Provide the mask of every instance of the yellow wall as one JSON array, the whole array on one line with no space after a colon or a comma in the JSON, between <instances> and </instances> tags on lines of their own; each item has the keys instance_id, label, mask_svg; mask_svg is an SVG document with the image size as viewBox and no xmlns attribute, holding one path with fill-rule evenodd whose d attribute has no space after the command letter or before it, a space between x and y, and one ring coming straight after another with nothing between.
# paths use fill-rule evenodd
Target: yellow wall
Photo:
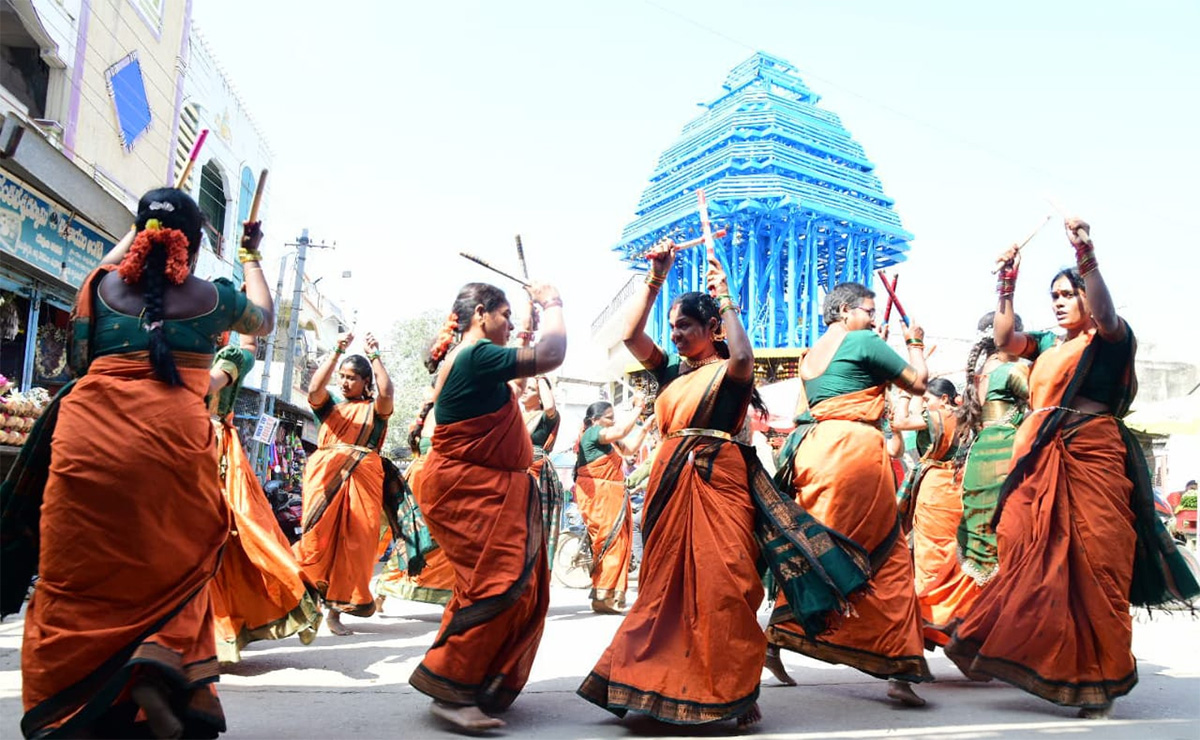
<instances>
[{"instance_id":1,"label":"yellow wall","mask_svg":"<svg viewBox=\"0 0 1200 740\"><path fill-rule=\"evenodd\" d=\"M138 0L91 0L91 16L88 24L86 50L74 144L78 165L90 172L95 164L101 171L99 179L109 178L134 198L151 189L165 185L171 156L177 80L177 60L184 28L186 3L175 0L163 0L160 30L157 35L134 4ZM106 71L132 51L136 51L151 112L151 125L135 142L130 152L124 149L121 142L116 111L106 83Z\"/></svg>"}]
</instances>

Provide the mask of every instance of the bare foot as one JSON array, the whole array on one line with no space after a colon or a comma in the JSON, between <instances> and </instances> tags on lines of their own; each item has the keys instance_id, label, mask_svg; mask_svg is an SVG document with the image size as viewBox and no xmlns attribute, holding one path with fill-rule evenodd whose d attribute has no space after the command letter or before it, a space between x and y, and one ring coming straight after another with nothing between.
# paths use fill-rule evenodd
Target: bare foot
<instances>
[{"instance_id":1,"label":"bare foot","mask_svg":"<svg viewBox=\"0 0 1200 740\"><path fill-rule=\"evenodd\" d=\"M624 615L629 609L616 606L607 599L601 600L595 598L592 602L592 609L595 613L604 614Z\"/></svg>"},{"instance_id":2,"label":"bare foot","mask_svg":"<svg viewBox=\"0 0 1200 740\"><path fill-rule=\"evenodd\" d=\"M798 685L795 680L788 673L782 662L778 646L768 645L764 667L768 669L776 679L785 685L792 686Z\"/></svg>"},{"instance_id":3,"label":"bare foot","mask_svg":"<svg viewBox=\"0 0 1200 740\"><path fill-rule=\"evenodd\" d=\"M477 706L472 705L464 706L457 706L435 701L431 705L431 713L435 716L452 724L458 728L472 732L477 732L500 728L505 726L505 722L497 718L491 717L486 714Z\"/></svg>"},{"instance_id":4,"label":"bare foot","mask_svg":"<svg viewBox=\"0 0 1200 740\"><path fill-rule=\"evenodd\" d=\"M334 635L341 636L347 636L355 634L351 630L345 627L340 621L340 613L336 609L330 608L327 613L326 622L330 630Z\"/></svg>"},{"instance_id":5,"label":"bare foot","mask_svg":"<svg viewBox=\"0 0 1200 740\"><path fill-rule=\"evenodd\" d=\"M386 595L381 594L376 596L374 600L375 612L376 615L382 617L383 615L383 609L384 603L386 599Z\"/></svg>"},{"instance_id":6,"label":"bare foot","mask_svg":"<svg viewBox=\"0 0 1200 740\"><path fill-rule=\"evenodd\" d=\"M153 680L141 680L131 688L131 695L134 701L144 712L152 735L156 738L181 738L183 733L183 725L171 709L166 691L161 682Z\"/></svg>"},{"instance_id":7,"label":"bare foot","mask_svg":"<svg viewBox=\"0 0 1200 740\"><path fill-rule=\"evenodd\" d=\"M1088 707L1079 709L1078 717L1088 719L1105 720L1111 718L1112 705L1111 701L1108 705L1101 707Z\"/></svg>"},{"instance_id":8,"label":"bare foot","mask_svg":"<svg viewBox=\"0 0 1200 740\"><path fill-rule=\"evenodd\" d=\"M762 719L762 713L757 703L754 703L751 708L737 718L737 727L742 728L748 727L759 723Z\"/></svg>"},{"instance_id":9,"label":"bare foot","mask_svg":"<svg viewBox=\"0 0 1200 740\"><path fill-rule=\"evenodd\" d=\"M888 680L888 687L887 696L905 706L912 707L920 707L926 705L926 701L922 698L915 694L909 682L895 679Z\"/></svg>"}]
</instances>

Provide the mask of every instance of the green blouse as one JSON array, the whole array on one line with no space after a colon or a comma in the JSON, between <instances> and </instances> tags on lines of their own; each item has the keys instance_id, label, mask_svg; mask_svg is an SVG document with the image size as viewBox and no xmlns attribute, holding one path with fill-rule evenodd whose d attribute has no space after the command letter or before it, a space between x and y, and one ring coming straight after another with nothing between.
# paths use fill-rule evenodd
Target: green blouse
<instances>
[{"instance_id":1,"label":"green blouse","mask_svg":"<svg viewBox=\"0 0 1200 740\"><path fill-rule=\"evenodd\" d=\"M1079 388L1077 396L1104 404L1112 410L1120 406L1125 390L1122 378L1127 359L1130 355L1130 344L1133 340L1133 331L1126 326L1125 339L1115 343L1104 340L1098 333L1092 340L1097 346L1096 355L1092 365ZM1052 331L1030 331L1025 334L1034 340L1036 347L1029 359L1035 359L1041 354L1055 347L1059 342L1059 337Z\"/></svg>"},{"instance_id":2,"label":"green blouse","mask_svg":"<svg viewBox=\"0 0 1200 740\"><path fill-rule=\"evenodd\" d=\"M218 350L213 363L213 367L227 374L233 382L218 390L217 413L220 417L224 417L232 411L238 393L244 383L245 377L255 363L255 357L252 351L233 346L226 346Z\"/></svg>"},{"instance_id":3,"label":"green blouse","mask_svg":"<svg viewBox=\"0 0 1200 740\"><path fill-rule=\"evenodd\" d=\"M552 416L543 411L534 429L530 432L532 442L534 446L544 448L546 441L557 429L560 419L557 411L554 411Z\"/></svg>"},{"instance_id":4,"label":"green blouse","mask_svg":"<svg viewBox=\"0 0 1200 740\"><path fill-rule=\"evenodd\" d=\"M493 413L502 407L513 394L507 382L517 377L517 349L496 346L488 339L482 339L459 350L436 401L434 413L439 424L449 424Z\"/></svg>"},{"instance_id":5,"label":"green blouse","mask_svg":"<svg viewBox=\"0 0 1200 740\"><path fill-rule=\"evenodd\" d=\"M803 381L806 395L810 407L830 398L855 392L894 380L901 375L908 363L872 330L859 330L849 332L838 347L824 372L815 378Z\"/></svg>"},{"instance_id":6,"label":"green blouse","mask_svg":"<svg viewBox=\"0 0 1200 740\"><path fill-rule=\"evenodd\" d=\"M709 427L733 434L738 433L741 420L754 388L753 379L742 382L735 381L726 375L723 379L716 398L709 423ZM678 354L663 355L663 362L656 368L652 370L661 389L681 375L682 359Z\"/></svg>"},{"instance_id":7,"label":"green blouse","mask_svg":"<svg viewBox=\"0 0 1200 740\"><path fill-rule=\"evenodd\" d=\"M1022 373L1012 372L1018 367L1017 363L1003 363L992 370L988 375L988 382L984 402L997 401L1005 402L1010 404L1026 400L1028 396L1027 376Z\"/></svg>"},{"instance_id":8,"label":"green blouse","mask_svg":"<svg viewBox=\"0 0 1200 740\"><path fill-rule=\"evenodd\" d=\"M601 430L600 426L593 424L584 431L581 437L579 457L582 465L589 464L610 454L614 449L612 444L602 444L599 440Z\"/></svg>"},{"instance_id":9,"label":"green blouse","mask_svg":"<svg viewBox=\"0 0 1200 740\"><path fill-rule=\"evenodd\" d=\"M247 314L258 310L232 282L223 277L212 281L217 293L217 303L211 310L199 316L180 319L168 319L164 321L164 334L170 347L175 351L213 354L221 342L220 335L227 330L242 331ZM143 318L119 312L108 305L98 292L95 306L93 354L99 356L149 350L149 334L143 329Z\"/></svg>"}]
</instances>

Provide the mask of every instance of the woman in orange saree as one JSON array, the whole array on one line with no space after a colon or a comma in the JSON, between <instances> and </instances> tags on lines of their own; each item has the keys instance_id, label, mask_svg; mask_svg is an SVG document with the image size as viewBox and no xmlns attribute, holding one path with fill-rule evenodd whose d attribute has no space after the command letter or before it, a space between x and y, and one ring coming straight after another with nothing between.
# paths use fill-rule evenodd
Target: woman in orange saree
<instances>
[{"instance_id":1,"label":"woman in orange saree","mask_svg":"<svg viewBox=\"0 0 1200 740\"><path fill-rule=\"evenodd\" d=\"M1121 421L1136 394L1134 367L1136 343L1129 325L1118 316L1096 261L1087 223L1072 218L1066 222L1067 235L1076 251L1078 270L1063 270L1052 281L1051 294L1057 322L1067 335L1061 342L1050 332L1014 332L1012 296L1020 257L1015 246L1001 255L1000 300L993 327L996 347L1035 360L1030 377L1030 412L1016 435L1012 469L1003 486L996 516L1000 563L998 573L957 630L945 652L967 675L984 679L994 676L1056 704L1080 708L1081 717L1107 717L1115 699L1128 693L1138 681L1133 653L1131 604L1148 606L1195 596L1200 589L1154 512L1148 471L1138 443Z\"/></svg>"},{"instance_id":2,"label":"woman in orange saree","mask_svg":"<svg viewBox=\"0 0 1200 740\"><path fill-rule=\"evenodd\" d=\"M885 405L884 390L891 382L910 392L924 392L927 378L921 329L914 323L905 330L909 359L907 363L872 330L875 310L874 293L858 283L841 283L826 295L823 309L827 331L801 361L803 413L780 454L779 486L795 493L797 502L822 524L846 535L870 554L873 568L870 592L854 604L856 615L820 637L808 636L791 617L785 597L779 600L767 634L771 647L766 663L781 681L790 682L778 655L782 647L828 662L845 664L888 682L888 696L906 706L923 706L910 683L932 680L923 653L919 604L913 586L913 568L898 516L895 479L880 425Z\"/></svg>"},{"instance_id":3,"label":"woman in orange saree","mask_svg":"<svg viewBox=\"0 0 1200 740\"><path fill-rule=\"evenodd\" d=\"M204 402L216 337L230 329L257 336L271 330L271 294L258 266L258 223L247 224L242 246L248 273L245 294L227 280L208 282L190 275L200 243L201 215L194 201L180 190L162 189L149 192L139 202L135 229L82 284L73 313L72 367L77 377L61 391L39 421L0 493L3 508L0 613L17 612L35 570L39 578L26 614L22 654L23 734L29 737L217 736L226 726L215 688L218 672L209 589L230 526L214 469L214 434Z\"/></svg>"},{"instance_id":4,"label":"woman in orange saree","mask_svg":"<svg viewBox=\"0 0 1200 740\"><path fill-rule=\"evenodd\" d=\"M615 412L611 403L601 401L591 404L585 412L584 425L577 447L574 496L592 544L593 565L592 570L593 587L590 596L594 613L624 614L626 604L626 593L633 552L633 531L631 501L625 486L624 455L635 453L645 434L645 428L638 419L642 409L643 398L635 395L633 412L619 424L615 420ZM636 426L637 431L628 442L624 441Z\"/></svg>"},{"instance_id":5,"label":"woman in orange saree","mask_svg":"<svg viewBox=\"0 0 1200 740\"><path fill-rule=\"evenodd\" d=\"M699 293L685 293L670 307L671 338L680 354L668 356L645 334L645 323L673 263L673 242L657 244L649 256L652 268L626 331L625 343L635 357L659 377L660 389L655 409L663 439L653 462L644 509L644 547L638 597L612 641L578 691L583 698L621 717L632 710L672 724L701 724L733 719L742 727L760 720L757 700L766 642L755 612L764 597L760 569L765 562L798 606L796 618L819 633L831 618L848 607L847 597L867 584L867 553L822 527L773 487L751 445L735 442L755 393L753 387L754 353L732 302L723 272L711 253L707 283L718 298Z\"/></svg>"},{"instance_id":6,"label":"woman in orange saree","mask_svg":"<svg viewBox=\"0 0 1200 740\"><path fill-rule=\"evenodd\" d=\"M502 721L487 714L506 710L524 687L540 642L549 603L549 579L539 490L528 471L533 459L532 444L510 381L547 372L561 365L566 345L561 301L555 288L538 282L529 288L530 298L541 307L541 338L535 347L506 348L512 329L510 304L502 291L488 284L470 283L459 292L442 335L431 350L426 365L434 373L437 426L417 491L424 521L456 572L453 590L436 640L408 681L410 685L433 699L432 714L464 730L479 731L504 726Z\"/></svg>"},{"instance_id":7,"label":"woman in orange saree","mask_svg":"<svg viewBox=\"0 0 1200 740\"><path fill-rule=\"evenodd\" d=\"M424 469L428 454L432 447L432 438L423 434L426 429L432 434L435 419L430 414L434 402L428 401L411 429L409 438L413 459L404 474L408 489L398 510L399 534L393 553L376 582L376 613L381 613L386 597L442 605L449 603L454 583L454 570L445 553L432 538L418 504Z\"/></svg>"},{"instance_id":8,"label":"woman in orange saree","mask_svg":"<svg viewBox=\"0 0 1200 740\"><path fill-rule=\"evenodd\" d=\"M308 400L321 424L317 449L307 460L303 485L302 537L293 547L308 579L317 586L327 607L327 623L335 636L353 634L340 622L340 613L364 617L373 615L376 603L369 589L381 539L381 524L384 507L385 466L379 452L386 436L387 426L393 407L393 385L381 360L378 341L369 332L363 340L368 356L351 355L338 362L353 339L353 333L339 335L336 350L321 363L310 382ZM341 396L337 398L326 389L336 365Z\"/></svg>"},{"instance_id":9,"label":"woman in orange saree","mask_svg":"<svg viewBox=\"0 0 1200 740\"><path fill-rule=\"evenodd\" d=\"M956 620L966 613L978 593L978 586L959 566L957 540L963 509L960 472L955 463L958 452L958 421L955 405L958 390L947 378L935 378L929 382L924 398L925 411L913 410L911 395L903 414L892 423L895 430L917 430L917 445L922 457L907 478L899 495L899 506L906 529L911 530L916 590L920 606L926 647L943 646L948 642Z\"/></svg>"},{"instance_id":10,"label":"woman in orange saree","mask_svg":"<svg viewBox=\"0 0 1200 740\"><path fill-rule=\"evenodd\" d=\"M538 483L543 509L548 561L553 564L559 538L565 497L560 479L550 459L554 448L562 418L556 407L553 389L548 378L540 376L528 381L521 398L524 420L534 447L534 460L529 471Z\"/></svg>"},{"instance_id":11,"label":"woman in orange saree","mask_svg":"<svg viewBox=\"0 0 1200 740\"><path fill-rule=\"evenodd\" d=\"M211 584L218 659L222 665L241 661L240 649L255 640L278 639L297 634L302 643L309 644L314 638L321 621L319 593L307 582L243 448L237 429L232 422L234 402L245 376L254 364L254 339L244 334L242 347L227 346L218 351L211 372L210 411L214 412L218 474L233 524L219 568Z\"/></svg>"}]
</instances>

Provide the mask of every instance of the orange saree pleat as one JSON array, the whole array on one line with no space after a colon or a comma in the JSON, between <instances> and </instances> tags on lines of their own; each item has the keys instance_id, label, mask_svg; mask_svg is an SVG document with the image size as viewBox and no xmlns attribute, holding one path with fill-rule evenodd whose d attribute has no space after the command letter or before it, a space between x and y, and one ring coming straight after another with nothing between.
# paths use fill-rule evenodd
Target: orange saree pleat
<instances>
[{"instance_id":1,"label":"orange saree pleat","mask_svg":"<svg viewBox=\"0 0 1200 740\"><path fill-rule=\"evenodd\" d=\"M962 516L962 494L961 483L948 457L957 426L955 416L943 408L929 413L938 415L941 421L936 425L941 431L932 449L928 451L920 464L925 466L915 497L912 532L915 584L924 625L923 632L927 644L946 645L955 626L968 611L980 592L980 586L962 571L958 559L957 532Z\"/></svg>"},{"instance_id":2,"label":"orange saree pleat","mask_svg":"<svg viewBox=\"0 0 1200 740\"><path fill-rule=\"evenodd\" d=\"M394 558L389 560L379 577L376 588L380 595L435 604L445 604L449 601L454 585L455 571L444 551L439 547L424 555L424 564L419 573L413 574L402 568L393 566ZM420 489L423 484L427 456L423 455L418 457L411 463L406 472L407 482L418 503L421 498ZM397 542L395 547L404 547L403 542Z\"/></svg>"},{"instance_id":3,"label":"orange saree pleat","mask_svg":"<svg viewBox=\"0 0 1200 740\"><path fill-rule=\"evenodd\" d=\"M621 455L614 451L580 468L575 481L575 498L591 539L593 551L593 587L591 598L598 600L613 598L619 605L624 603L633 551L633 537L631 505L625 490Z\"/></svg>"},{"instance_id":4,"label":"orange saree pleat","mask_svg":"<svg viewBox=\"0 0 1200 740\"><path fill-rule=\"evenodd\" d=\"M1132 482L1125 474L1125 446L1116 420L1103 416L1067 423L1042 449L1030 452L1045 413L1031 413L1017 433L1013 460L1036 453L1036 466L1008 494L997 529L1000 568L956 632L946 652L960 667L994 676L1055 703L1069 706L1102 707L1130 691L1137 682L1136 662L1131 650L1132 624L1129 599L1136 539L1131 504ZM1031 407L1041 410L1058 404L1088 341L1083 335L1038 357L1031 376Z\"/></svg>"},{"instance_id":5,"label":"orange saree pleat","mask_svg":"<svg viewBox=\"0 0 1200 740\"><path fill-rule=\"evenodd\" d=\"M214 470L214 434L202 397L208 386L209 356L174 353L185 386L175 388L156 379L145 352L99 357L61 403L53 440L53 454L41 512L39 581L25 618L25 639L22 654L23 732L30 736L57 732L69 736L106 727L125 736L138 713L127 692L130 679L146 666L156 668L166 679L188 732L214 733L226 727L214 686L218 673L209 589L230 524Z\"/></svg>"},{"instance_id":6,"label":"orange saree pleat","mask_svg":"<svg viewBox=\"0 0 1200 740\"><path fill-rule=\"evenodd\" d=\"M875 425L883 412L883 386L874 387L824 400L810 410L818 422L799 445L794 462L796 502L827 527L840 532L871 553L874 566L869 592L854 602L854 614L818 637L808 637L792 617L784 599L778 601L767 635L771 644L828 662L846 664L876 677L918 681L932 680L924 657L919 604L913 585L913 564L903 541L897 541L897 511L895 481L882 433Z\"/></svg>"},{"instance_id":7,"label":"orange saree pleat","mask_svg":"<svg viewBox=\"0 0 1200 740\"><path fill-rule=\"evenodd\" d=\"M371 616L375 608L370 586L380 542L383 499L384 474L382 462L377 453L363 448L370 434L374 411L372 401L338 403L321 426L318 438L318 448L307 460L303 488L302 538L293 546L299 562L310 582L314 583L329 606L354 616Z\"/></svg>"},{"instance_id":8,"label":"orange saree pleat","mask_svg":"<svg viewBox=\"0 0 1200 740\"><path fill-rule=\"evenodd\" d=\"M695 446L693 462L684 466L673 489L662 485L664 473L680 445L690 438L669 436L671 432L690 427L708 391L723 375L723 363L696 370L669 383L656 400L656 414L666 438L656 456L647 490L646 511L662 510L647 535L636 601L610 644L578 691L584 698L621 716L630 711L642 712L665 722L680 724L704 723L739 717L756 701L767 642L755 614L764 594L756 563L759 548L754 534L755 508L749 495L747 465L736 445L713 438Z\"/></svg>"},{"instance_id":9,"label":"orange saree pleat","mask_svg":"<svg viewBox=\"0 0 1200 740\"><path fill-rule=\"evenodd\" d=\"M303 642L314 637L321 620L317 592L307 581L243 450L236 428L221 422L214 422L218 452L225 460L224 496L232 514L233 526L220 566L211 586L219 657L222 662L235 662L240 659L240 649L254 640L282 638L299 632Z\"/></svg>"},{"instance_id":10,"label":"orange saree pleat","mask_svg":"<svg viewBox=\"0 0 1200 740\"><path fill-rule=\"evenodd\" d=\"M532 462L532 446L514 397L497 412L449 424L438 424L418 489L418 504L431 533L455 571L454 590L445 612L437 639L409 679L411 686L441 702L457 705L477 705L486 711L506 710L524 687L541 639L549 603L549 573L545 555L540 495L527 469Z\"/></svg>"}]
</instances>

